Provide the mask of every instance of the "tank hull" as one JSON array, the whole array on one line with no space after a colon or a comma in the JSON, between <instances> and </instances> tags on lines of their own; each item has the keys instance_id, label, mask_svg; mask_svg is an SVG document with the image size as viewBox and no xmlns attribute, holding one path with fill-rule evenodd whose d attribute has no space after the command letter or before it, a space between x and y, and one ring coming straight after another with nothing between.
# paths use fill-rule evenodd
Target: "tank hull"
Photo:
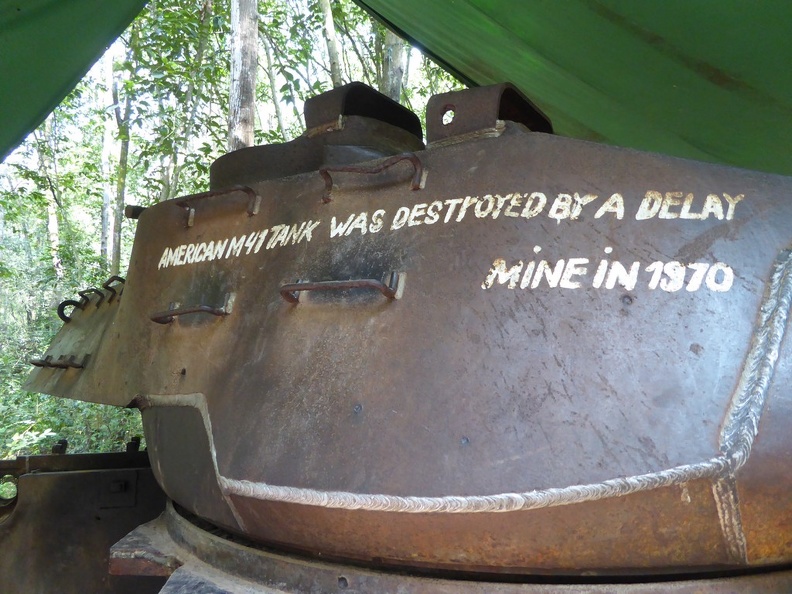
<instances>
[{"instance_id":1,"label":"tank hull","mask_svg":"<svg viewBox=\"0 0 792 594\"><path fill-rule=\"evenodd\" d=\"M316 171L256 182L254 162L242 182L249 188L161 203L141 213L125 290L100 337L92 334L90 364L79 370L40 368L30 382L39 390L142 409L152 468L166 493L189 510L229 530L286 549L380 566L406 566L481 573L646 574L789 563L792 559L792 443L785 428L792 417L790 354L784 335L790 300L791 179L676 159L529 132L508 122L488 135L434 145L376 173L334 172L330 193ZM86 309L72 314L71 333L96 312Z\"/></svg>"}]
</instances>

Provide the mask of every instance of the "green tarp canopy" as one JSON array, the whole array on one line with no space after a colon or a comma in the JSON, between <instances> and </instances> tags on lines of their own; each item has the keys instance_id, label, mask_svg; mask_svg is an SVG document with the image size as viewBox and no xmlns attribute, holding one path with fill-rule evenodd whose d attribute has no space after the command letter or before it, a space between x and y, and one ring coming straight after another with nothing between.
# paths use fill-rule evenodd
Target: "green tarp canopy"
<instances>
[{"instance_id":1,"label":"green tarp canopy","mask_svg":"<svg viewBox=\"0 0 792 594\"><path fill-rule=\"evenodd\" d=\"M512 81L549 115L558 134L697 159L792 175L792 45L789 28L792 23L792 3L787 0L721 0L717 2L701 0L356 0L360 5L425 50L471 85ZM50 111L100 53L142 7L140 0L0 0L0 155L4 155Z\"/></svg>"},{"instance_id":2,"label":"green tarp canopy","mask_svg":"<svg viewBox=\"0 0 792 594\"><path fill-rule=\"evenodd\" d=\"M358 0L396 30L404 33L461 75L478 85L512 81L550 117L558 134L696 159L792 175L792 3L787 0L661 0Z\"/></svg>"},{"instance_id":3,"label":"green tarp canopy","mask_svg":"<svg viewBox=\"0 0 792 594\"><path fill-rule=\"evenodd\" d=\"M145 5L145 0L0 0L0 159L4 159L59 103L75 86L104 51L124 30Z\"/></svg>"}]
</instances>

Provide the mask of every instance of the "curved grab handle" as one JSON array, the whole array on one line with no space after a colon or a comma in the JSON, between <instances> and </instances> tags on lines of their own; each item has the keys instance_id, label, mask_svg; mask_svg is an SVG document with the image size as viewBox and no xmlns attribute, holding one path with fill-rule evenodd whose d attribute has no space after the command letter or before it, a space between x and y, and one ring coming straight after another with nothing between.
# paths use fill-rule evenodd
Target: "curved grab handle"
<instances>
[{"instance_id":1,"label":"curved grab handle","mask_svg":"<svg viewBox=\"0 0 792 594\"><path fill-rule=\"evenodd\" d=\"M70 300L66 300L60 303L57 309L57 314L64 323L71 322L71 316L66 314L66 308L71 306L82 311L91 301L91 294L97 295L98 299L94 305L98 308L108 296L102 290L92 287L78 292L81 301ZM101 287L109 293L108 303L112 303L113 300L123 292L124 278L114 275L109 278ZM112 287L112 283L118 283L122 286L118 290Z\"/></svg>"},{"instance_id":2,"label":"curved grab handle","mask_svg":"<svg viewBox=\"0 0 792 594\"><path fill-rule=\"evenodd\" d=\"M103 292L95 288L90 288L78 292L78 294L82 299L81 303L82 307L81 308L90 303L90 299L89 295L92 293L98 295L99 299L96 303L96 307L99 307L106 297Z\"/></svg>"},{"instance_id":3,"label":"curved grab handle","mask_svg":"<svg viewBox=\"0 0 792 594\"><path fill-rule=\"evenodd\" d=\"M37 367L46 368L69 369L69 368L84 369L88 361L89 355L84 356L81 361L77 361L76 355L62 355L57 360L53 360L51 356L48 355L42 359L34 359L30 360L30 364Z\"/></svg>"},{"instance_id":4,"label":"curved grab handle","mask_svg":"<svg viewBox=\"0 0 792 594\"><path fill-rule=\"evenodd\" d=\"M238 185L230 187L187 196L179 200L176 205L184 209L187 214L187 219L185 225L188 228L194 225L195 212L194 203L204 199L228 195L238 192L245 193L249 198L248 205L246 211L249 217L255 216L260 212L261 198L254 189L243 185Z\"/></svg>"},{"instance_id":5,"label":"curved grab handle","mask_svg":"<svg viewBox=\"0 0 792 594\"><path fill-rule=\"evenodd\" d=\"M150 315L151 321L160 324L169 324L177 317L190 314L201 313L217 316L225 316L231 313L235 294L231 293L226 298L225 304L221 307L216 307L202 304L183 307L173 307L165 311L158 312Z\"/></svg>"},{"instance_id":6,"label":"curved grab handle","mask_svg":"<svg viewBox=\"0 0 792 594\"><path fill-rule=\"evenodd\" d=\"M65 307L72 306L76 309L83 309L85 303L81 303L74 300L65 300L60 303L57 309L57 314L60 319L65 323L69 323L71 321L71 317L65 314Z\"/></svg>"},{"instance_id":7,"label":"curved grab handle","mask_svg":"<svg viewBox=\"0 0 792 594\"><path fill-rule=\"evenodd\" d=\"M426 172L420 160L415 153L405 153L388 158L376 165L367 167L353 165L349 166L325 167L318 170L325 182L325 189L322 198L322 202L327 203L332 201L331 193L333 186L333 182L329 172L342 172L366 174L376 174L402 161L407 160L414 166L414 174L411 180L410 189L414 191L424 187L426 176Z\"/></svg>"},{"instance_id":8,"label":"curved grab handle","mask_svg":"<svg viewBox=\"0 0 792 594\"><path fill-rule=\"evenodd\" d=\"M125 283L125 279L117 275L113 275L101 286L110 293L110 296L107 303L112 303L115 298L120 295L123 291L123 286ZM118 283L122 286L119 291L112 287L112 283Z\"/></svg>"},{"instance_id":9,"label":"curved grab handle","mask_svg":"<svg viewBox=\"0 0 792 594\"><path fill-rule=\"evenodd\" d=\"M280 295L285 301L295 304L299 303L299 293L306 291L316 291L341 290L359 288L366 288L375 289L382 293L386 298L392 300L401 298L404 286L404 273L391 272L387 283L374 279L355 279L334 281L300 282L285 284L280 287Z\"/></svg>"}]
</instances>

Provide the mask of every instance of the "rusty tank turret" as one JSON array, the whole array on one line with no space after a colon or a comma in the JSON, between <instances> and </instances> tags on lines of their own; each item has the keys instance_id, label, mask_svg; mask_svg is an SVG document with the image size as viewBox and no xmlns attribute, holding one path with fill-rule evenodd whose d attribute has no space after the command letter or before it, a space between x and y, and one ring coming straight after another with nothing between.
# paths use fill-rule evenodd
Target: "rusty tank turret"
<instances>
[{"instance_id":1,"label":"rusty tank turret","mask_svg":"<svg viewBox=\"0 0 792 594\"><path fill-rule=\"evenodd\" d=\"M273 547L371 566L439 570L465 575L641 576L755 568L792 563L792 395L792 346L785 336L792 293L792 179L557 137L546 118L512 86L500 85L435 96L427 107L427 147L415 115L364 86L354 83L306 102L306 134L288 144L242 149L213 163L210 190L130 213L139 217L128 275L60 306L64 327L35 365L29 390L141 409L152 468L165 493L179 505L215 525Z\"/></svg>"}]
</instances>

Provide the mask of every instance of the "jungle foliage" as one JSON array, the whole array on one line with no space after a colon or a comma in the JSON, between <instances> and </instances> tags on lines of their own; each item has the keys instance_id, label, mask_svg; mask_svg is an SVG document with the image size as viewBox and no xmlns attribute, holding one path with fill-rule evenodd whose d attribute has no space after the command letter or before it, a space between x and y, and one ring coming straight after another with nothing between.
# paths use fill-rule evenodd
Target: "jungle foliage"
<instances>
[{"instance_id":1,"label":"jungle foliage","mask_svg":"<svg viewBox=\"0 0 792 594\"><path fill-rule=\"evenodd\" d=\"M124 204L146 205L207 189L209 164L226 151L229 90L230 2L235 0L153 0L47 120L0 166L0 458L47 452L57 439L69 439L69 452L118 451L132 436L142 434L138 412L25 392L21 387L30 370L29 360L41 354L61 324L55 313L58 303L126 268L135 224L122 217ZM422 116L429 96L461 85L419 52L374 21L349 0L258 0L258 73L255 94L255 143L288 141L303 132L302 103L307 98L340 84L359 79L399 99Z\"/></svg>"}]
</instances>

